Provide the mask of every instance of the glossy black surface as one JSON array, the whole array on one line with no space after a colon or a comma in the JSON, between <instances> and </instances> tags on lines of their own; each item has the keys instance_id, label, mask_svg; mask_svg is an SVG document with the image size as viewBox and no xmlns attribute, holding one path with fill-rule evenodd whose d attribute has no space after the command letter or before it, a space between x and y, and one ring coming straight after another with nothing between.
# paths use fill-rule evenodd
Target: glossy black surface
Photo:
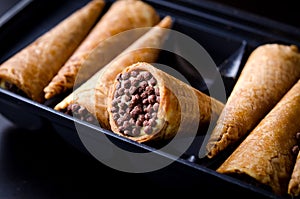
<instances>
[{"instance_id":1,"label":"glossy black surface","mask_svg":"<svg viewBox=\"0 0 300 199\"><path fill-rule=\"evenodd\" d=\"M108 193L112 196L117 193L130 196L135 193L137 189L144 190L147 195L154 194L163 191L167 194L175 192L189 195L208 194L213 197L223 195L228 197L245 195L260 198L272 198L273 194L237 180L217 174L211 169L215 167L214 163L193 159L197 153L197 145L192 147L182 158L170 166L155 172L140 174L125 173L109 168L87 154L74 130L74 123L72 119L52 111L47 105L40 105L0 89L0 146L0 198L86 198L92 195L102 197L104 193ZM256 46L269 41L292 42L300 44L299 37L296 41L297 29L278 30L272 21L269 25L267 20L262 20L263 25L250 21L257 26L249 28L243 19L244 15L237 16L228 9L223 12L213 11L223 8L202 2L194 7L188 1L154 1L148 1L153 4L162 15L169 14L176 18L174 29L193 37L210 53L217 65L221 65L232 62L231 57L239 48L245 40L247 45L244 57ZM0 38L1 42L0 55L0 61L3 61L30 42L39 35L46 31L74 10L84 4L88 0L58 1L41 1L37 0L25 8L12 19L0 27ZM108 132L102 132L108 134L112 140L123 147L136 151L152 150L152 148L145 145L139 145L114 137ZM224 77L229 93L235 79ZM6 11L13 4L12 0L5 10ZM1 8L5 8L4 3L0 0ZM83 124L90 131L89 125ZM112 192L114 188L119 191Z\"/></svg>"},{"instance_id":2,"label":"glossy black surface","mask_svg":"<svg viewBox=\"0 0 300 199\"><path fill-rule=\"evenodd\" d=\"M3 15L4 14L17 3L20 1L18 0L1 0L0 15Z\"/></svg>"},{"instance_id":3,"label":"glossy black surface","mask_svg":"<svg viewBox=\"0 0 300 199\"><path fill-rule=\"evenodd\" d=\"M299 10L298 11L297 1L292 0L280 1L272 1L250 0L242 0L244 1L236 0L207 0L210 1L220 3L235 8L258 15L267 17L268 18L287 24L297 27L300 27L300 21L296 19L299 17L298 16Z\"/></svg>"}]
</instances>

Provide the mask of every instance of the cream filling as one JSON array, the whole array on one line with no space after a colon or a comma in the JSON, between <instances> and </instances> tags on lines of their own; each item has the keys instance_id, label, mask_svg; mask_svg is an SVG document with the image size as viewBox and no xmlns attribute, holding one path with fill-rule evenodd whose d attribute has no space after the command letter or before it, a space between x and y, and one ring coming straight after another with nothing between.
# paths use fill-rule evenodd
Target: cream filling
<instances>
[{"instance_id":1,"label":"cream filling","mask_svg":"<svg viewBox=\"0 0 300 199\"><path fill-rule=\"evenodd\" d=\"M0 87L4 89L8 89L6 87L6 82L8 82L2 79L0 79Z\"/></svg>"}]
</instances>

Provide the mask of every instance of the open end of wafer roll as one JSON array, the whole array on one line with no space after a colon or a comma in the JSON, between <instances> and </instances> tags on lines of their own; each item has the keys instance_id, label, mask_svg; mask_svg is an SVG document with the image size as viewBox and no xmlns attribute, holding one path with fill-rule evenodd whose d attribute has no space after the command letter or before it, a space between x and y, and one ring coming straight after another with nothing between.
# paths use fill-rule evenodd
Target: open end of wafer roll
<instances>
[{"instance_id":1,"label":"open end of wafer roll","mask_svg":"<svg viewBox=\"0 0 300 199\"><path fill-rule=\"evenodd\" d=\"M96 117L88 111L85 107L80 105L81 104L74 103L70 104L64 109L60 111L66 114L75 117L73 118L78 118L79 120L87 122L93 124L98 125L98 122Z\"/></svg>"},{"instance_id":2,"label":"open end of wafer roll","mask_svg":"<svg viewBox=\"0 0 300 199\"><path fill-rule=\"evenodd\" d=\"M125 72L120 74L117 78L117 83L113 95L113 99L111 103L111 111L113 119L113 123L118 127L117 131L127 136L137 137L141 137L157 133L160 129L163 124L162 118L158 118L158 112L160 105L160 89L156 78L149 72L144 70L137 69L129 72Z\"/></svg>"},{"instance_id":3,"label":"open end of wafer roll","mask_svg":"<svg viewBox=\"0 0 300 199\"><path fill-rule=\"evenodd\" d=\"M296 156L296 160L294 166L293 171L290 178L288 186L288 194L292 197L299 197L300 195L300 155L299 151L300 147L300 132L297 132L295 137L296 137L297 142L292 148L292 153Z\"/></svg>"},{"instance_id":4,"label":"open end of wafer roll","mask_svg":"<svg viewBox=\"0 0 300 199\"><path fill-rule=\"evenodd\" d=\"M121 73L117 77L112 91L108 101L108 107L110 123L112 131L118 134L139 142L143 142L151 140L164 139L164 140L172 138L178 133L189 136L197 133L198 128L208 124L212 120L211 115L216 113L219 114L224 105L218 102L220 106L216 109L212 109L213 99L197 90L191 86L155 67L151 64L143 62L139 62L128 67Z\"/></svg>"},{"instance_id":5,"label":"open end of wafer roll","mask_svg":"<svg viewBox=\"0 0 300 199\"><path fill-rule=\"evenodd\" d=\"M7 80L1 79L0 80L0 88L2 88L6 90L10 91L14 93L24 97L28 97L26 93L20 88L13 83Z\"/></svg>"}]
</instances>

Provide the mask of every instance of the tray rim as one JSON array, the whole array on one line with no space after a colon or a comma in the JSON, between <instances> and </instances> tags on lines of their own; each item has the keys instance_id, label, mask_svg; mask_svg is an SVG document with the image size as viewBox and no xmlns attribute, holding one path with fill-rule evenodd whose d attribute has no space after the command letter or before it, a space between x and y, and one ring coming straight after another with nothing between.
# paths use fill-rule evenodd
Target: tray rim
<instances>
[{"instance_id":1,"label":"tray rim","mask_svg":"<svg viewBox=\"0 0 300 199\"><path fill-rule=\"evenodd\" d=\"M173 2L180 3L194 9L195 10L197 10L197 8L204 8L214 13L218 13L221 14L238 19L239 19L244 23L249 22L262 25L273 28L276 27L277 30L280 30L286 32L286 33L291 32L294 34L299 34L300 32L300 27L299 27L275 20L262 15L250 12L251 11L242 10L233 6L227 5L220 2L214 1L210 1L204 0L206 1L198 0L170 0L170 2ZM148 1L152 1L154 0L150 0Z\"/></svg>"},{"instance_id":2,"label":"tray rim","mask_svg":"<svg viewBox=\"0 0 300 199\"><path fill-rule=\"evenodd\" d=\"M298 27L268 18L267 17L246 11L227 5L217 2L212 1L192 0L145 0L145 2L152 3L165 6L166 7L175 8L179 10L184 13L181 17L185 17L185 14L188 15L187 20L190 16L197 18L197 17L206 19L222 25L227 30L232 29L232 31L243 31L246 33L250 33L253 35L257 35L265 37L268 36L280 40L284 40L290 43L295 43L300 46L300 27ZM258 45L253 41L248 41L248 43L252 43L254 45Z\"/></svg>"},{"instance_id":3,"label":"tray rim","mask_svg":"<svg viewBox=\"0 0 300 199\"><path fill-rule=\"evenodd\" d=\"M20 12L34 1L35 0L21 0L18 2L10 8L0 16L0 28L6 24L7 23Z\"/></svg>"}]
</instances>

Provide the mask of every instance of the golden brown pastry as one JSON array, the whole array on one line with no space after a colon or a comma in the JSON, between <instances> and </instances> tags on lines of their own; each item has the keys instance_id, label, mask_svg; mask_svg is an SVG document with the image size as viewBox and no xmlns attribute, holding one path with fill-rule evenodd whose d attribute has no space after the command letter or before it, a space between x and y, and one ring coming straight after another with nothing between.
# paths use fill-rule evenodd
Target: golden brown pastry
<instances>
[{"instance_id":1,"label":"golden brown pastry","mask_svg":"<svg viewBox=\"0 0 300 199\"><path fill-rule=\"evenodd\" d=\"M194 128L207 126L210 122L218 117L223 108L224 104L213 98L205 94L176 78L155 67L149 63L139 62L128 67L119 74L115 81L111 95L108 102L108 108L110 123L112 131L120 135L136 141L141 142L173 138L179 132L183 133L186 135L195 130Z\"/></svg>"},{"instance_id":2,"label":"golden brown pastry","mask_svg":"<svg viewBox=\"0 0 300 199\"><path fill-rule=\"evenodd\" d=\"M288 184L293 168L296 155L292 151L293 147L297 142L296 135L300 130L300 123L295 121L298 121L300 110L300 81L298 81L284 96L276 105L260 122L237 148L225 161L217 170L217 172L225 174L234 174L237 176L247 175L254 179L260 183L270 187L277 195L282 195L287 193Z\"/></svg>"},{"instance_id":3,"label":"golden brown pastry","mask_svg":"<svg viewBox=\"0 0 300 199\"><path fill-rule=\"evenodd\" d=\"M293 170L288 186L288 194L292 197L296 197L300 195L300 159L299 146L300 136L300 132L297 132L296 137L298 142L294 147L294 153L296 152L297 154L297 156L295 164Z\"/></svg>"},{"instance_id":4,"label":"golden brown pastry","mask_svg":"<svg viewBox=\"0 0 300 199\"><path fill-rule=\"evenodd\" d=\"M110 129L108 112L107 111L107 102L110 91L117 75L126 67L134 63L141 61L149 62L151 63L156 61L160 51L159 49L164 43L169 34L169 30L173 23L171 16L166 16L155 26L153 27L147 32L132 44L118 56L96 73L88 80L55 106L54 109L63 112L73 107L72 104L77 104L88 110L92 115L96 117L101 127L108 129Z\"/></svg>"},{"instance_id":5,"label":"golden brown pastry","mask_svg":"<svg viewBox=\"0 0 300 199\"><path fill-rule=\"evenodd\" d=\"M159 18L158 14L152 6L140 0L119 0L114 2L108 10L102 17L76 51L64 65L44 90L46 99L49 99L55 96L73 88L78 72L86 61L91 53L96 50L101 51L95 61L90 63L88 67L86 63L85 66L89 68L84 77L81 75L80 82L76 79L76 84L79 84L85 81L97 71L120 53L141 35L141 32L136 31L125 39L120 37L119 41L114 41L114 44L108 45L104 43L107 39L124 31L144 27L151 27L155 25L159 22Z\"/></svg>"},{"instance_id":6,"label":"golden brown pastry","mask_svg":"<svg viewBox=\"0 0 300 199\"><path fill-rule=\"evenodd\" d=\"M207 157L212 158L227 148L236 144L242 140L274 106L293 85L300 77L300 54L298 48L294 45L266 44L258 47L253 51L248 59L232 92L227 101L214 129L211 134L206 147L207 149Z\"/></svg>"},{"instance_id":7,"label":"golden brown pastry","mask_svg":"<svg viewBox=\"0 0 300 199\"><path fill-rule=\"evenodd\" d=\"M11 57L0 66L0 71L1 87L7 89L17 92L37 102L44 102L45 99L43 89L49 82L75 50L86 36L96 21L104 7L105 3L103 0L93 0L82 8L78 10L58 24L50 30L42 35L33 42Z\"/></svg>"}]
</instances>

